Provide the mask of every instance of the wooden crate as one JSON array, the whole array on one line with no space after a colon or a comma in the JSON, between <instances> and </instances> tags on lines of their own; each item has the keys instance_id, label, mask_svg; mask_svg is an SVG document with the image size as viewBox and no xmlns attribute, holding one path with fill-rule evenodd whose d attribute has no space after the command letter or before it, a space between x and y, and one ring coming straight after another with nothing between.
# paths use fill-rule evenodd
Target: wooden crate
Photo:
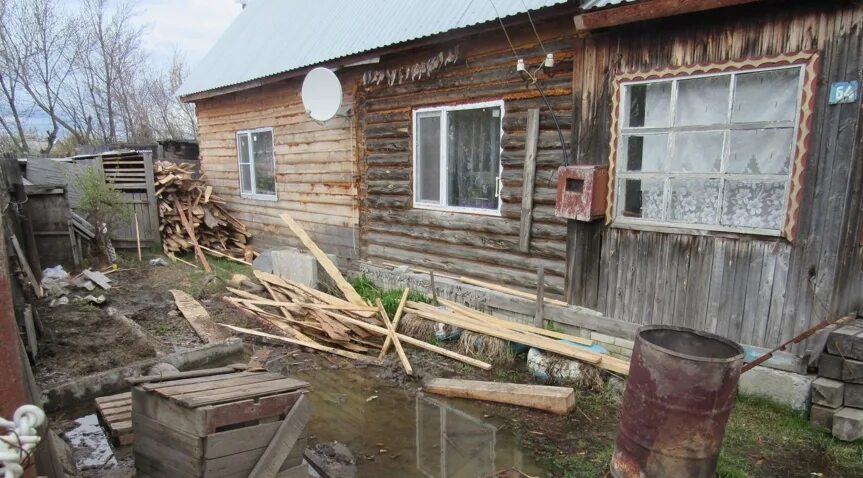
<instances>
[{"instance_id":1,"label":"wooden crate","mask_svg":"<svg viewBox=\"0 0 863 478\"><path fill-rule=\"evenodd\" d=\"M263 454L285 417L303 395L307 394L308 383L267 372L239 372L235 373L137 385L132 389L132 421L135 432L134 453L138 476L192 478L198 477L219 478L247 477ZM303 431L279 469L285 476L302 463L302 454L306 446L307 432Z\"/></svg>"}]
</instances>

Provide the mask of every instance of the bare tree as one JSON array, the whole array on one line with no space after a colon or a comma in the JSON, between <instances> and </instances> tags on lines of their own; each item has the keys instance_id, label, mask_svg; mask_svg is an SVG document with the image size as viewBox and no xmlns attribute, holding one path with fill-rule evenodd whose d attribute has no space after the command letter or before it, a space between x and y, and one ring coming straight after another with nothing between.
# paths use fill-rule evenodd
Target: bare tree
<instances>
[{"instance_id":1,"label":"bare tree","mask_svg":"<svg viewBox=\"0 0 863 478\"><path fill-rule=\"evenodd\" d=\"M140 86L149 109L149 123L153 129L153 136L158 138L179 139L193 139L197 137L197 126L194 105L182 103L175 94L188 74L184 56L177 48L173 53L171 63L166 69L149 74L142 81Z\"/></svg>"},{"instance_id":2,"label":"bare tree","mask_svg":"<svg viewBox=\"0 0 863 478\"><path fill-rule=\"evenodd\" d=\"M20 14L20 5L16 2L9 0L0 0L0 93L2 93L2 104L3 110L0 110L0 124L6 134L6 139L16 151L29 152L29 146L23 123L21 110L22 106L18 92L21 81L20 68L21 63L28 53L22 50L27 44L17 44L14 32L14 27Z\"/></svg>"}]
</instances>

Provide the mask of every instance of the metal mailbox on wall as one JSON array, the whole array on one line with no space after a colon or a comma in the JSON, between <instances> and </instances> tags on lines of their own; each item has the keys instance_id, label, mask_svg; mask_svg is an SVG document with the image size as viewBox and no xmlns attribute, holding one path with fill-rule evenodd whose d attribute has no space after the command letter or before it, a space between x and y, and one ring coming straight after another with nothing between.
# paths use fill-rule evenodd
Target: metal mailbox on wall
<instances>
[{"instance_id":1,"label":"metal mailbox on wall","mask_svg":"<svg viewBox=\"0 0 863 478\"><path fill-rule=\"evenodd\" d=\"M556 197L555 216L587 222L604 218L606 207L606 197L608 189L608 173L607 166L561 166L558 171L558 179Z\"/></svg>"}]
</instances>

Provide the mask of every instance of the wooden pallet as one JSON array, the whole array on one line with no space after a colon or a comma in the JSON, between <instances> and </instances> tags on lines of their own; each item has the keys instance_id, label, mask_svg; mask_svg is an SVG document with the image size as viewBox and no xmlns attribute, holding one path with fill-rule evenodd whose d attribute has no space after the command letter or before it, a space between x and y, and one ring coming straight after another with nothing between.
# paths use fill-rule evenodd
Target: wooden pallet
<instances>
[{"instance_id":1,"label":"wooden pallet","mask_svg":"<svg viewBox=\"0 0 863 478\"><path fill-rule=\"evenodd\" d=\"M287 454L274 470L287 471L301 464L307 438L305 428L307 417L294 424L290 418L296 403L307 406L307 383L272 373L243 371L236 373L141 384L134 387L132 393L133 408L132 419L137 437L134 443L136 469L141 476L214 477L246 477L264 455L270 442L277 439L284 423L300 426L294 440L283 450Z\"/></svg>"},{"instance_id":2,"label":"wooden pallet","mask_svg":"<svg viewBox=\"0 0 863 478\"><path fill-rule=\"evenodd\" d=\"M134 440L134 436L132 422L132 396L131 391L111 396L100 397L95 399L98 419L107 432L115 446L124 446L131 445Z\"/></svg>"}]
</instances>

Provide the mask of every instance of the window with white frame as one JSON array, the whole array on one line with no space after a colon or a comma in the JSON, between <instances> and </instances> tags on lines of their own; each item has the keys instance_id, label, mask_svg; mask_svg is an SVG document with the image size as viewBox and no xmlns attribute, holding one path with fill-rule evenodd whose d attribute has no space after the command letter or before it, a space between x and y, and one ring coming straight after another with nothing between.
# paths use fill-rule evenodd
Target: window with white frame
<instances>
[{"instance_id":1,"label":"window with white frame","mask_svg":"<svg viewBox=\"0 0 863 478\"><path fill-rule=\"evenodd\" d=\"M421 109L414 111L413 151L414 155L414 207L419 208L498 214L500 209L500 164L503 106L503 101L464 105Z\"/></svg>"},{"instance_id":2,"label":"window with white frame","mask_svg":"<svg viewBox=\"0 0 863 478\"><path fill-rule=\"evenodd\" d=\"M268 199L276 199L275 178L275 162L273 140L273 132L270 127L246 131L238 131L237 136L237 144L241 195L245 197Z\"/></svg>"},{"instance_id":3,"label":"window with white frame","mask_svg":"<svg viewBox=\"0 0 863 478\"><path fill-rule=\"evenodd\" d=\"M657 80L621 82L615 185L615 224L670 226L707 230L779 235L783 227L789 192L796 135L800 112L803 65L736 71Z\"/></svg>"}]
</instances>

